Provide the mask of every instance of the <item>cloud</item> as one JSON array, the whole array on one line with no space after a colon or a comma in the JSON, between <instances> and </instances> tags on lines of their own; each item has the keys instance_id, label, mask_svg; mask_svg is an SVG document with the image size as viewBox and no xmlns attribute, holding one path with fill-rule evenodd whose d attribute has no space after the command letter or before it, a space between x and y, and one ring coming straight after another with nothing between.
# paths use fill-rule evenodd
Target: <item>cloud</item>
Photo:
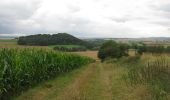
<instances>
[{"instance_id":1,"label":"cloud","mask_svg":"<svg viewBox=\"0 0 170 100\"><path fill-rule=\"evenodd\" d=\"M22 20L27 20L34 14L36 9L38 9L39 2L36 0L29 2L27 1L29 0L12 0L14 1L8 0L2 0L0 4L0 34L7 33L9 34L16 33L20 32L19 28L23 26L18 26L19 22Z\"/></svg>"},{"instance_id":2,"label":"cloud","mask_svg":"<svg viewBox=\"0 0 170 100\"><path fill-rule=\"evenodd\" d=\"M170 6L169 8L170 3L169 0L163 0L165 1L159 0L124 0L12 0L14 1L8 0L1 0L0 7L0 34L7 35L13 35L17 36L20 35L24 35L44 33L50 33L67 32L80 37L133 37L166 36L170 36L169 32L170 24Z\"/></svg>"}]
</instances>

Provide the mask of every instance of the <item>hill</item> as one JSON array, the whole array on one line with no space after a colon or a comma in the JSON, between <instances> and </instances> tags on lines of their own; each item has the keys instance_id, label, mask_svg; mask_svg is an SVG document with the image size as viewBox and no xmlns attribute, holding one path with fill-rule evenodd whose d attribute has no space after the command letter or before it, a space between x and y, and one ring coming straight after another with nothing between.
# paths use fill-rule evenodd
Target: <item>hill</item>
<instances>
[{"instance_id":1,"label":"hill","mask_svg":"<svg viewBox=\"0 0 170 100\"><path fill-rule=\"evenodd\" d=\"M87 47L91 47L92 45L89 43L84 41L69 34L65 33L59 33L57 34L52 34L54 35L46 34L40 34L27 36L19 37L18 40L18 44L21 45L38 45L42 46L53 45L82 45Z\"/></svg>"}]
</instances>

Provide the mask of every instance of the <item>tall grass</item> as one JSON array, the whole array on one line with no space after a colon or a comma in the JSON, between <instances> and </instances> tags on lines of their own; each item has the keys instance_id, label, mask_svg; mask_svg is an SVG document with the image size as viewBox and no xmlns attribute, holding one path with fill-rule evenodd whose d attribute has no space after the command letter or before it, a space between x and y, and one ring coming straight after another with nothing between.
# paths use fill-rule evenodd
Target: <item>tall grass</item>
<instances>
[{"instance_id":1,"label":"tall grass","mask_svg":"<svg viewBox=\"0 0 170 100\"><path fill-rule=\"evenodd\" d=\"M134 66L132 65L129 70L127 76L129 80L132 85L135 84L146 84L149 88L154 99L155 100L168 100L168 96L170 92L170 65L169 61L170 61L168 57L157 57L154 61L152 58L150 62L150 60L146 62L136 64L136 66Z\"/></svg>"},{"instance_id":2,"label":"tall grass","mask_svg":"<svg viewBox=\"0 0 170 100\"><path fill-rule=\"evenodd\" d=\"M66 54L52 51L40 49L0 49L0 100L6 100L10 99L10 97L36 84L49 79L58 75L61 73L69 72L70 71L83 65L94 61L93 59L76 55L70 54Z\"/></svg>"}]
</instances>

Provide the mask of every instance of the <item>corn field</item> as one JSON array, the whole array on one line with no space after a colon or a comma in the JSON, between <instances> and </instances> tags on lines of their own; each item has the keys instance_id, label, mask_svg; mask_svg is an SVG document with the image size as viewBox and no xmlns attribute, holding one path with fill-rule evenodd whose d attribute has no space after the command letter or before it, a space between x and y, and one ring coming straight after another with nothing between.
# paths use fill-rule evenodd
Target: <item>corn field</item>
<instances>
[{"instance_id":1,"label":"corn field","mask_svg":"<svg viewBox=\"0 0 170 100\"><path fill-rule=\"evenodd\" d=\"M14 94L18 94L32 86L36 85L36 84L49 79L55 77L60 74L68 72L83 65L87 64L94 61L93 59L86 57L82 57L78 55L68 54L52 51L40 49L0 49L0 100L7 100L11 98Z\"/></svg>"}]
</instances>

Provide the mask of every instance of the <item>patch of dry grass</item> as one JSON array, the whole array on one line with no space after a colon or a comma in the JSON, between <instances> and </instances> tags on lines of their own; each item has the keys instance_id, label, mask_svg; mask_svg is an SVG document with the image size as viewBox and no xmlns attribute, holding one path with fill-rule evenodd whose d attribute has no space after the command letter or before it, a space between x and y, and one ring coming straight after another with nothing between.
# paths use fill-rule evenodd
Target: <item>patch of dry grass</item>
<instances>
[{"instance_id":1,"label":"patch of dry grass","mask_svg":"<svg viewBox=\"0 0 170 100\"><path fill-rule=\"evenodd\" d=\"M99 60L99 58L97 56L98 51L83 51L79 52L71 52L77 54L84 56L90 57L96 59L94 60Z\"/></svg>"},{"instance_id":2,"label":"patch of dry grass","mask_svg":"<svg viewBox=\"0 0 170 100\"><path fill-rule=\"evenodd\" d=\"M95 73L94 73L96 69L95 65L93 64L89 66L82 74L77 77L75 81L64 89L63 92L60 93L58 97L55 98L58 100L87 100L88 97L87 96L86 92L83 90L85 90L87 85L93 77Z\"/></svg>"}]
</instances>

